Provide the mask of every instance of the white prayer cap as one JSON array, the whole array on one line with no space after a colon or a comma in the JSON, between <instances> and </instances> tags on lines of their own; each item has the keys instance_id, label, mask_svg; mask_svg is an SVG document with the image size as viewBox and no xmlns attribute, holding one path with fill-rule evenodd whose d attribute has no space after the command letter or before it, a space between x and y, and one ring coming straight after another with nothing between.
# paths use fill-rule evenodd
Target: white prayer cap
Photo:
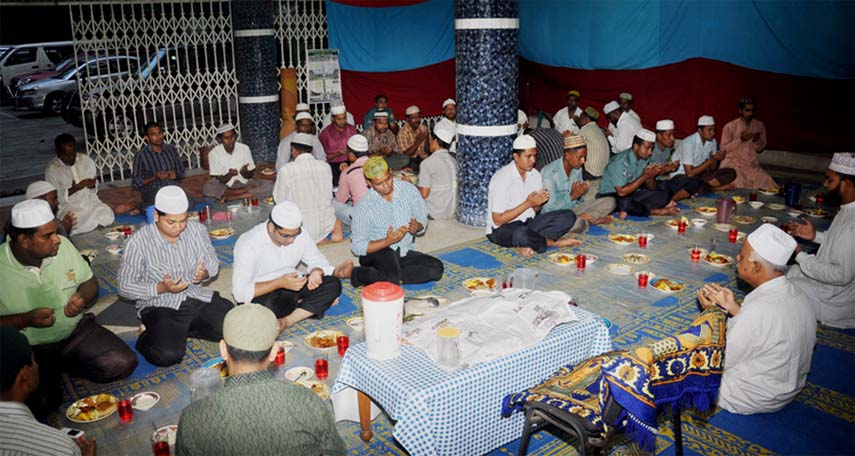
<instances>
[{"instance_id":1,"label":"white prayer cap","mask_svg":"<svg viewBox=\"0 0 855 456\"><path fill-rule=\"evenodd\" d=\"M855 154L851 153L834 153L832 159L829 169L838 173L849 175L855 175ZM28 193L29 195L29 188Z\"/></svg>"},{"instance_id":2,"label":"white prayer cap","mask_svg":"<svg viewBox=\"0 0 855 456\"><path fill-rule=\"evenodd\" d=\"M454 99L453 99L450 98L443 101L442 106L443 110L446 106L453 104L454 105L456 105L456 103Z\"/></svg>"},{"instance_id":3,"label":"white prayer cap","mask_svg":"<svg viewBox=\"0 0 855 456\"><path fill-rule=\"evenodd\" d=\"M438 122L434 127L434 135L445 143L451 144L453 140L455 133L453 126L447 122Z\"/></svg>"},{"instance_id":4,"label":"white prayer cap","mask_svg":"<svg viewBox=\"0 0 855 456\"><path fill-rule=\"evenodd\" d=\"M649 130L645 129L640 129L636 134L637 137L645 141L654 142L655 142L655 134Z\"/></svg>"},{"instance_id":5,"label":"white prayer cap","mask_svg":"<svg viewBox=\"0 0 855 456\"><path fill-rule=\"evenodd\" d=\"M420 109L416 106L414 105L407 108L406 109L405 113L408 117L409 115L420 114Z\"/></svg>"},{"instance_id":6,"label":"white prayer cap","mask_svg":"<svg viewBox=\"0 0 855 456\"><path fill-rule=\"evenodd\" d=\"M12 222L12 226L22 229L35 228L45 224L55 219L54 215L49 204L45 200L37 199L28 199L14 205L11 212Z\"/></svg>"},{"instance_id":7,"label":"white prayer cap","mask_svg":"<svg viewBox=\"0 0 855 456\"><path fill-rule=\"evenodd\" d=\"M346 113L346 107L343 105L336 105L338 106L333 106L331 109L331 114L334 115L341 115Z\"/></svg>"},{"instance_id":8,"label":"white prayer cap","mask_svg":"<svg viewBox=\"0 0 855 456\"><path fill-rule=\"evenodd\" d=\"M231 123L227 123L222 125L217 129L216 134L219 135L231 130L235 130L235 128Z\"/></svg>"},{"instance_id":9,"label":"white prayer cap","mask_svg":"<svg viewBox=\"0 0 855 456\"><path fill-rule=\"evenodd\" d=\"M189 203L187 196L183 189L178 186L171 185L160 188L157 193L155 199L155 208L159 211L168 214L181 214L188 211Z\"/></svg>"},{"instance_id":10,"label":"white prayer cap","mask_svg":"<svg viewBox=\"0 0 855 456\"><path fill-rule=\"evenodd\" d=\"M536 142L534 138L529 135L524 134L517 137L513 142L513 150L524 150L532 148L536 148Z\"/></svg>"},{"instance_id":11,"label":"white prayer cap","mask_svg":"<svg viewBox=\"0 0 855 456\"><path fill-rule=\"evenodd\" d=\"M347 143L347 147L357 152L367 152L369 148L368 142L366 137L360 134L355 134L348 139Z\"/></svg>"},{"instance_id":12,"label":"white prayer cap","mask_svg":"<svg viewBox=\"0 0 855 456\"><path fill-rule=\"evenodd\" d=\"M52 191L56 190L55 186L50 183L46 181L40 180L32 183L27 187L26 192L26 199L34 199L46 194Z\"/></svg>"},{"instance_id":13,"label":"white prayer cap","mask_svg":"<svg viewBox=\"0 0 855 456\"><path fill-rule=\"evenodd\" d=\"M604 108L604 113L608 115L610 113L620 108L620 105L615 101L611 101L605 105Z\"/></svg>"},{"instance_id":14,"label":"white prayer cap","mask_svg":"<svg viewBox=\"0 0 855 456\"><path fill-rule=\"evenodd\" d=\"M305 119L312 120L312 116L307 112L299 112L296 116L294 120L298 122Z\"/></svg>"},{"instance_id":15,"label":"white prayer cap","mask_svg":"<svg viewBox=\"0 0 855 456\"><path fill-rule=\"evenodd\" d=\"M699 118L697 122L697 126L704 126L715 125L715 122L713 117L708 115L704 115Z\"/></svg>"},{"instance_id":16,"label":"white prayer cap","mask_svg":"<svg viewBox=\"0 0 855 456\"><path fill-rule=\"evenodd\" d=\"M291 201L283 200L275 205L271 212L271 218L276 225L282 228L289 229L298 229L302 224L302 216L299 207Z\"/></svg>"},{"instance_id":17,"label":"white prayer cap","mask_svg":"<svg viewBox=\"0 0 855 456\"><path fill-rule=\"evenodd\" d=\"M376 111L373 117L373 118L377 119L378 118L388 118L388 112L384 111Z\"/></svg>"},{"instance_id":18,"label":"white prayer cap","mask_svg":"<svg viewBox=\"0 0 855 456\"><path fill-rule=\"evenodd\" d=\"M622 99L629 101L632 101L633 99L633 98L632 94L626 92L622 92L624 93L619 94L619 98Z\"/></svg>"},{"instance_id":19,"label":"white prayer cap","mask_svg":"<svg viewBox=\"0 0 855 456\"><path fill-rule=\"evenodd\" d=\"M309 111L310 109L309 105L306 103L298 103L295 108L295 111L298 112L305 111Z\"/></svg>"},{"instance_id":20,"label":"white prayer cap","mask_svg":"<svg viewBox=\"0 0 855 456\"><path fill-rule=\"evenodd\" d=\"M313 135L305 133L295 133L295 134L291 141L292 144L298 144L303 145L309 147L313 147Z\"/></svg>"},{"instance_id":21,"label":"white prayer cap","mask_svg":"<svg viewBox=\"0 0 855 456\"><path fill-rule=\"evenodd\" d=\"M796 247L797 243L794 238L773 224L765 223L748 235L747 240L753 250L760 256L767 261L778 266L785 266L791 255Z\"/></svg>"},{"instance_id":22,"label":"white prayer cap","mask_svg":"<svg viewBox=\"0 0 855 456\"><path fill-rule=\"evenodd\" d=\"M655 129L659 131L664 131L676 129L673 121L669 119L665 119L667 120L661 120L656 123L656 125Z\"/></svg>"},{"instance_id":23,"label":"white prayer cap","mask_svg":"<svg viewBox=\"0 0 855 456\"><path fill-rule=\"evenodd\" d=\"M518 120L517 125L522 125L529 121L528 116L524 111L520 110L518 110Z\"/></svg>"}]
</instances>

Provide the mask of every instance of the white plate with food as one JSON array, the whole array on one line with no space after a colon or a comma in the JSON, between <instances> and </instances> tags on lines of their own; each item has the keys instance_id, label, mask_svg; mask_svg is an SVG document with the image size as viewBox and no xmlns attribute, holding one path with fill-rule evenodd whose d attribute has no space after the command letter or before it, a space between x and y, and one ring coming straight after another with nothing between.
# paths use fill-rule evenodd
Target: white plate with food
<instances>
[{"instance_id":1,"label":"white plate with food","mask_svg":"<svg viewBox=\"0 0 855 456\"><path fill-rule=\"evenodd\" d=\"M263 168L260 172L262 175L269 176L275 174L276 172L273 168L267 167Z\"/></svg>"},{"instance_id":2,"label":"white plate with food","mask_svg":"<svg viewBox=\"0 0 855 456\"><path fill-rule=\"evenodd\" d=\"M717 231L724 232L728 232L732 229L736 229L735 225L727 223L717 223L713 225L713 229Z\"/></svg>"},{"instance_id":3,"label":"white plate with food","mask_svg":"<svg viewBox=\"0 0 855 456\"><path fill-rule=\"evenodd\" d=\"M743 197L737 195L732 197L732 200L738 204L742 204L746 202L747 200Z\"/></svg>"},{"instance_id":4,"label":"white plate with food","mask_svg":"<svg viewBox=\"0 0 855 456\"><path fill-rule=\"evenodd\" d=\"M572 266L576 264L577 254L573 253L558 252L548 255L548 260L553 263L563 266ZM586 265L592 264L598 260L598 256L591 254L586 254Z\"/></svg>"},{"instance_id":5,"label":"white plate with food","mask_svg":"<svg viewBox=\"0 0 855 456\"><path fill-rule=\"evenodd\" d=\"M720 254L713 252L709 252L701 257L703 261L715 267L724 267L733 264L734 261L732 257L725 255Z\"/></svg>"},{"instance_id":6,"label":"white plate with food","mask_svg":"<svg viewBox=\"0 0 855 456\"><path fill-rule=\"evenodd\" d=\"M344 335L341 331L335 330L320 330L311 333L303 337L304 344L312 349L325 351L335 349L337 348L337 337Z\"/></svg>"},{"instance_id":7,"label":"white plate with food","mask_svg":"<svg viewBox=\"0 0 855 456\"><path fill-rule=\"evenodd\" d=\"M118 399L113 395L101 393L101 394L93 395L79 400L71 404L66 411L66 417L71 421L78 423L89 423L101 420L111 415L117 411Z\"/></svg>"},{"instance_id":8,"label":"white plate with food","mask_svg":"<svg viewBox=\"0 0 855 456\"><path fill-rule=\"evenodd\" d=\"M702 215L707 216L712 216L716 214L717 213L717 209L716 207L706 206L695 207L695 211Z\"/></svg>"},{"instance_id":9,"label":"white plate with food","mask_svg":"<svg viewBox=\"0 0 855 456\"><path fill-rule=\"evenodd\" d=\"M694 218L690 220L694 227L704 227L708 222L708 220L700 218Z\"/></svg>"},{"instance_id":10,"label":"white plate with food","mask_svg":"<svg viewBox=\"0 0 855 456\"><path fill-rule=\"evenodd\" d=\"M124 237L124 233L120 232L112 231L105 233L105 235L109 240L114 241L118 240L123 237Z\"/></svg>"},{"instance_id":11,"label":"white plate with food","mask_svg":"<svg viewBox=\"0 0 855 456\"><path fill-rule=\"evenodd\" d=\"M675 293L680 291L684 289L685 285L683 282L676 279L661 278L651 282L652 287L658 291L669 294Z\"/></svg>"},{"instance_id":12,"label":"white plate with food","mask_svg":"<svg viewBox=\"0 0 855 456\"><path fill-rule=\"evenodd\" d=\"M789 216L793 218L797 218L804 214L804 212L798 210L792 209L787 212Z\"/></svg>"},{"instance_id":13,"label":"white plate with food","mask_svg":"<svg viewBox=\"0 0 855 456\"><path fill-rule=\"evenodd\" d=\"M105 247L107 248L104 249L111 254L116 255L120 255L123 253L123 249L121 245L116 244Z\"/></svg>"},{"instance_id":14,"label":"white plate with food","mask_svg":"<svg viewBox=\"0 0 855 456\"><path fill-rule=\"evenodd\" d=\"M134 230L134 226L129 224L122 224L124 225L120 225L110 228L107 233L118 233L124 235L125 231L129 230L129 231L133 232Z\"/></svg>"},{"instance_id":15,"label":"white plate with food","mask_svg":"<svg viewBox=\"0 0 855 456\"><path fill-rule=\"evenodd\" d=\"M467 279L463 282L463 286L471 293L475 293L494 292L497 288L498 284L495 278L481 277L475 277Z\"/></svg>"},{"instance_id":16,"label":"white plate with food","mask_svg":"<svg viewBox=\"0 0 855 456\"><path fill-rule=\"evenodd\" d=\"M645 264L650 261L650 257L646 254L634 253L630 253L622 256L622 258L626 263L633 264Z\"/></svg>"},{"instance_id":17,"label":"white plate with food","mask_svg":"<svg viewBox=\"0 0 855 456\"><path fill-rule=\"evenodd\" d=\"M364 331L364 319L361 317L353 317L346 320L347 326L356 331Z\"/></svg>"},{"instance_id":18,"label":"white plate with food","mask_svg":"<svg viewBox=\"0 0 855 456\"><path fill-rule=\"evenodd\" d=\"M316 394L323 400L328 399L330 394L330 390L328 386L320 381L310 380L306 380L295 383L295 384L303 386L309 389Z\"/></svg>"},{"instance_id":19,"label":"white plate with food","mask_svg":"<svg viewBox=\"0 0 855 456\"><path fill-rule=\"evenodd\" d=\"M750 201L748 204L754 209L758 209L762 208L765 204L764 202L758 201Z\"/></svg>"},{"instance_id":20,"label":"white plate with food","mask_svg":"<svg viewBox=\"0 0 855 456\"><path fill-rule=\"evenodd\" d=\"M296 345L292 342L287 340L282 340L275 342L282 348L283 348L286 353L290 352L295 346Z\"/></svg>"},{"instance_id":21,"label":"white plate with food","mask_svg":"<svg viewBox=\"0 0 855 456\"><path fill-rule=\"evenodd\" d=\"M748 216L738 215L732 217L732 221L735 223L740 224L751 224L756 223L756 219L754 217Z\"/></svg>"},{"instance_id":22,"label":"white plate with food","mask_svg":"<svg viewBox=\"0 0 855 456\"><path fill-rule=\"evenodd\" d=\"M138 410L142 411L146 411L150 409L159 402L160 398L159 394L155 392L144 392L134 395L131 399L131 404L132 408Z\"/></svg>"},{"instance_id":23,"label":"white plate with food","mask_svg":"<svg viewBox=\"0 0 855 456\"><path fill-rule=\"evenodd\" d=\"M665 221L665 225L672 229L677 230L678 228L678 222L683 222L687 225L687 227L690 222L690 221L687 217L683 216L679 220L675 218L674 219L670 219Z\"/></svg>"},{"instance_id":24,"label":"white plate with food","mask_svg":"<svg viewBox=\"0 0 855 456\"><path fill-rule=\"evenodd\" d=\"M315 372L312 368L304 366L299 367L295 367L288 370L285 374L285 378L292 382L299 380L308 380L312 378L315 374Z\"/></svg>"},{"instance_id":25,"label":"white plate with food","mask_svg":"<svg viewBox=\"0 0 855 456\"><path fill-rule=\"evenodd\" d=\"M634 243L638 240L635 235L623 233L618 234L609 234L608 237L609 240L619 245L629 245Z\"/></svg>"},{"instance_id":26,"label":"white plate with food","mask_svg":"<svg viewBox=\"0 0 855 456\"><path fill-rule=\"evenodd\" d=\"M235 230L231 228L222 228L218 229L212 230L209 233L212 238L218 240L226 239L232 236L235 232Z\"/></svg>"},{"instance_id":27,"label":"white plate with food","mask_svg":"<svg viewBox=\"0 0 855 456\"><path fill-rule=\"evenodd\" d=\"M789 207L785 205L780 203L770 203L768 206L769 209L774 210L785 210Z\"/></svg>"},{"instance_id":28,"label":"white plate with food","mask_svg":"<svg viewBox=\"0 0 855 456\"><path fill-rule=\"evenodd\" d=\"M771 216L764 216L760 219L765 223L775 223L779 220L775 217Z\"/></svg>"},{"instance_id":29,"label":"white plate with food","mask_svg":"<svg viewBox=\"0 0 855 456\"><path fill-rule=\"evenodd\" d=\"M617 275L629 275L633 273L633 269L630 265L626 264L619 263L610 264L606 266L606 270L611 273Z\"/></svg>"},{"instance_id":30,"label":"white plate with food","mask_svg":"<svg viewBox=\"0 0 855 456\"><path fill-rule=\"evenodd\" d=\"M830 214L822 208L809 208L804 211L804 213L811 217L818 218L823 218Z\"/></svg>"},{"instance_id":31,"label":"white plate with food","mask_svg":"<svg viewBox=\"0 0 855 456\"><path fill-rule=\"evenodd\" d=\"M772 187L768 188L762 188L758 189L758 192L764 195L771 196L773 196L778 195L779 191L780 190L776 187Z\"/></svg>"}]
</instances>

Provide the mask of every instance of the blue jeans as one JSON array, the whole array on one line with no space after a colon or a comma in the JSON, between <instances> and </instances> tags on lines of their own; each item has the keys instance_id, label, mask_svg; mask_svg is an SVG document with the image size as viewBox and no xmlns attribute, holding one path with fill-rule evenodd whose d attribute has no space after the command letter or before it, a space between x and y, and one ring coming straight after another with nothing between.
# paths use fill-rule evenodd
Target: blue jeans
<instances>
[{"instance_id":1,"label":"blue jeans","mask_svg":"<svg viewBox=\"0 0 855 456\"><path fill-rule=\"evenodd\" d=\"M333 198L332 203L337 219L345 225L351 226L351 214L353 207L350 203L340 203L337 199Z\"/></svg>"}]
</instances>

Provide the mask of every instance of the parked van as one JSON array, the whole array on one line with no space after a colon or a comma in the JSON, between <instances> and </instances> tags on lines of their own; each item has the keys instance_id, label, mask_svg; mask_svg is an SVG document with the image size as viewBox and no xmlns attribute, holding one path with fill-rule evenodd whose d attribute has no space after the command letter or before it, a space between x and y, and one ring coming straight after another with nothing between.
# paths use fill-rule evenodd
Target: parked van
<instances>
[{"instance_id":1,"label":"parked van","mask_svg":"<svg viewBox=\"0 0 855 456\"><path fill-rule=\"evenodd\" d=\"M16 45L6 45L0 46L0 61L0 88L4 97L12 95L6 84L14 77L21 74L38 70L49 70L54 68L66 58L73 55L74 50L72 41L64 41L62 42L52 42Z\"/></svg>"}]
</instances>

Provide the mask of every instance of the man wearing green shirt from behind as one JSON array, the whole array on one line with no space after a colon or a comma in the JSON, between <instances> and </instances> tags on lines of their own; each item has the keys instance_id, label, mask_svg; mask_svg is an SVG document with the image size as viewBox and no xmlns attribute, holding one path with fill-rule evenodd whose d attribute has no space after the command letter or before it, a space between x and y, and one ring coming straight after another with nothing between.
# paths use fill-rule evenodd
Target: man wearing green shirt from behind
<instances>
[{"instance_id":1,"label":"man wearing green shirt from behind","mask_svg":"<svg viewBox=\"0 0 855 456\"><path fill-rule=\"evenodd\" d=\"M57 235L57 223L46 200L33 199L16 204L12 209L11 220L6 230L7 240L0 248L0 325L12 327L23 332L32 346L35 359L39 367L39 387L26 402L36 418L42 419L59 406L62 400L61 374L65 371L74 376L101 383L111 382L129 376L138 363L137 358L133 351L116 335L96 323L92 314L83 315L84 310L96 302L98 293L98 284L89 266L67 238Z\"/></svg>"}]
</instances>

